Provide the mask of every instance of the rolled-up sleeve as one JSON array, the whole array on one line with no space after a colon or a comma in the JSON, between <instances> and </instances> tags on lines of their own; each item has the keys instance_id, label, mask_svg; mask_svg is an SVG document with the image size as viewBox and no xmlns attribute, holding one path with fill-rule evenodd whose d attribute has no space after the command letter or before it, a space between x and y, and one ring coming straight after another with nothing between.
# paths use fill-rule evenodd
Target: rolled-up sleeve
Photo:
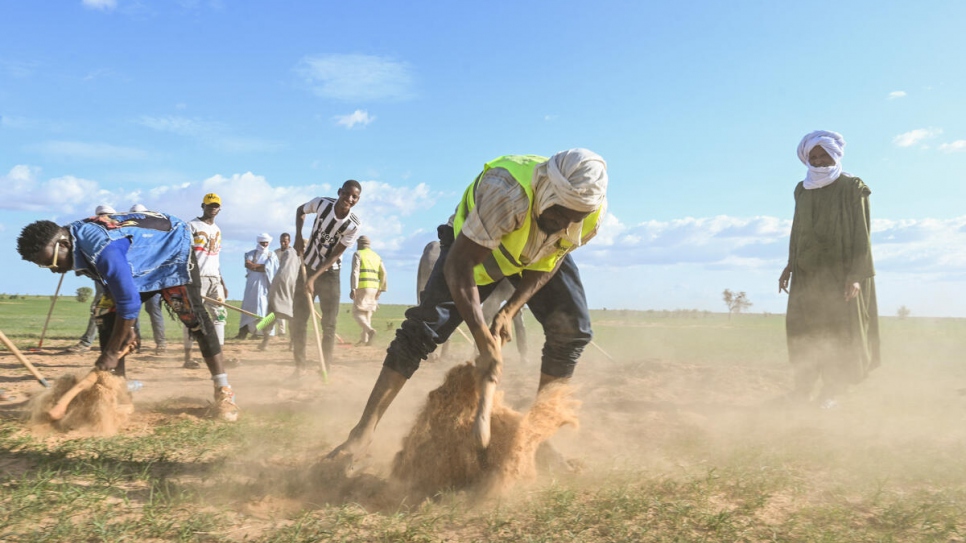
<instances>
[{"instance_id":1,"label":"rolled-up sleeve","mask_svg":"<svg viewBox=\"0 0 966 543\"><path fill-rule=\"evenodd\" d=\"M480 180L474 196L475 206L469 213L463 224L461 233L479 245L492 249L497 248L503 236L520 228L523 224L530 206L530 201L524 188L503 168L494 168L487 171Z\"/></svg>"}]
</instances>

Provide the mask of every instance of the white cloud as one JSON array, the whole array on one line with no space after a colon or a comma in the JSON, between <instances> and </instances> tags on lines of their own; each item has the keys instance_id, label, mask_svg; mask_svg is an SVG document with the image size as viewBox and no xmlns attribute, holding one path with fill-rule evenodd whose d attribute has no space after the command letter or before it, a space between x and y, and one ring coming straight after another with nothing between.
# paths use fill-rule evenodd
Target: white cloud
<instances>
[{"instance_id":1,"label":"white cloud","mask_svg":"<svg viewBox=\"0 0 966 543\"><path fill-rule=\"evenodd\" d=\"M203 145L220 151L232 153L263 152L279 150L283 145L278 142L234 135L229 126L222 123L178 116L165 116L157 117L144 115L135 121L139 125L155 130L193 138Z\"/></svg>"},{"instance_id":2,"label":"white cloud","mask_svg":"<svg viewBox=\"0 0 966 543\"><path fill-rule=\"evenodd\" d=\"M177 116L166 116L158 117L143 115L136 122L141 125L158 131L174 133L180 135L196 136L214 132L224 129L223 125L218 123Z\"/></svg>"},{"instance_id":3,"label":"white cloud","mask_svg":"<svg viewBox=\"0 0 966 543\"><path fill-rule=\"evenodd\" d=\"M348 115L335 116L336 124L352 129L354 126L359 125L366 126L375 120L376 116L370 116L366 110L357 110Z\"/></svg>"},{"instance_id":4,"label":"white cloud","mask_svg":"<svg viewBox=\"0 0 966 543\"><path fill-rule=\"evenodd\" d=\"M51 211L69 214L77 213L82 215L92 212L98 203L110 201L113 197L108 191L100 189L97 182L68 175L45 180L39 178L41 169L26 165L16 165L6 175L0 175L0 209L22 211Z\"/></svg>"},{"instance_id":5,"label":"white cloud","mask_svg":"<svg viewBox=\"0 0 966 543\"><path fill-rule=\"evenodd\" d=\"M147 152L138 148L119 146L105 143L93 142L61 141L49 141L38 144L28 146L28 149L48 155L81 159L100 160L142 160L149 156Z\"/></svg>"},{"instance_id":6,"label":"white cloud","mask_svg":"<svg viewBox=\"0 0 966 543\"><path fill-rule=\"evenodd\" d=\"M117 4L117 0L82 0L82 5L87 8L99 10L104 11L108 11L116 8Z\"/></svg>"},{"instance_id":7,"label":"white cloud","mask_svg":"<svg viewBox=\"0 0 966 543\"><path fill-rule=\"evenodd\" d=\"M961 152L966 151L966 140L956 140L949 143L944 143L940 145L939 149L944 152Z\"/></svg>"},{"instance_id":8,"label":"white cloud","mask_svg":"<svg viewBox=\"0 0 966 543\"><path fill-rule=\"evenodd\" d=\"M413 78L408 63L396 61L387 58L358 54L309 56L301 59L295 69L319 96L345 101L403 100L413 97Z\"/></svg>"},{"instance_id":9,"label":"white cloud","mask_svg":"<svg viewBox=\"0 0 966 543\"><path fill-rule=\"evenodd\" d=\"M921 128L897 135L893 139L893 143L900 147L910 147L920 143L924 140L932 138L938 135L942 134L942 129L936 128Z\"/></svg>"},{"instance_id":10,"label":"white cloud","mask_svg":"<svg viewBox=\"0 0 966 543\"><path fill-rule=\"evenodd\" d=\"M590 260L596 262L620 262L622 266L642 266L695 265L708 269L737 269L754 270L769 269L782 265L787 258L788 240L791 224L790 220L764 216L746 218L725 216L677 219L668 221L649 221L631 226L623 224L611 215L605 222L599 235L589 243L586 250L595 253ZM873 252L877 271L934 274L966 269L966 216L952 219L914 219L900 220L874 219L872 231Z\"/></svg>"},{"instance_id":11,"label":"white cloud","mask_svg":"<svg viewBox=\"0 0 966 543\"><path fill-rule=\"evenodd\" d=\"M898 90L900 91L893 91L888 94L888 99L892 100L905 97L908 95L905 91Z\"/></svg>"}]
</instances>

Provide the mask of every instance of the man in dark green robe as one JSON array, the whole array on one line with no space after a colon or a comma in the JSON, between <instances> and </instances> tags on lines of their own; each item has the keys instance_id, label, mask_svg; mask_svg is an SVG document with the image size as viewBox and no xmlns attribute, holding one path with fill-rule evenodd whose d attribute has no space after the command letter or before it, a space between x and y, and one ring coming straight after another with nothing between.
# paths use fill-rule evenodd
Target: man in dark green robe
<instances>
[{"instance_id":1,"label":"man in dark green robe","mask_svg":"<svg viewBox=\"0 0 966 543\"><path fill-rule=\"evenodd\" d=\"M804 401L810 398L820 378L823 386L817 400L822 407L831 408L837 405L836 399L851 385L861 382L880 362L878 320L870 235L869 188L858 178L842 172L840 162L845 141L835 132L818 131L807 135L799 146L799 156L809 169L808 177L795 188L795 211L791 233L788 265L781 275L779 289L789 293L786 326L789 355L795 374L795 387L791 398Z\"/></svg>"}]
</instances>

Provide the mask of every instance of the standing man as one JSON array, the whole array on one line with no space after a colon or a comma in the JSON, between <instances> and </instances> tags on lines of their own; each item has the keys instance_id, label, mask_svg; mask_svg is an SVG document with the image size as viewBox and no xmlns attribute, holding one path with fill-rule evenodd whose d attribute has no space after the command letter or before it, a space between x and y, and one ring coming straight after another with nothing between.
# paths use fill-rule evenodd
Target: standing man
<instances>
[{"instance_id":1,"label":"standing man","mask_svg":"<svg viewBox=\"0 0 966 543\"><path fill-rule=\"evenodd\" d=\"M545 334L539 388L571 377L582 351L592 338L589 312L578 269L570 253L595 236L605 211L608 179L604 159L587 149L570 149L547 158L533 155L507 155L486 163L483 170L467 188L447 226L440 226L440 255L417 306L406 311L405 319L388 349L382 369L360 419L345 442L330 453L329 458L346 453L353 459L367 449L379 420L420 363L465 320L481 354L476 361L482 384L481 402L473 432L479 446L487 447L490 433L489 412L502 365L501 344L510 337L511 320L526 303L542 326ZM489 324L484 320L481 304L495 288L495 283L506 276L517 288Z\"/></svg>"},{"instance_id":2,"label":"standing man","mask_svg":"<svg viewBox=\"0 0 966 543\"><path fill-rule=\"evenodd\" d=\"M347 180L338 191L337 198L318 197L303 204L296 211L296 228L295 249L299 255L303 255L305 270L299 277L295 290L294 311L292 334L296 375L303 373L307 367L305 358L307 321L313 317L314 298L318 296L321 308L323 357L327 363L332 363L340 298L340 278L341 256L347 247L352 246L359 234L360 220L350 211L361 197L361 184L355 180ZM307 244L303 238L302 231L305 215L315 212L316 216Z\"/></svg>"},{"instance_id":3,"label":"standing man","mask_svg":"<svg viewBox=\"0 0 966 543\"><path fill-rule=\"evenodd\" d=\"M90 350L94 341L97 331L97 326L95 316L97 306L103 294L103 287L95 280L95 291L90 308L90 315L88 325L86 330L79 340L78 343L67 348L66 352L70 353L85 352ZM117 213L111 205L103 204L96 207L95 212L95 216L107 215Z\"/></svg>"},{"instance_id":4,"label":"standing man","mask_svg":"<svg viewBox=\"0 0 966 543\"><path fill-rule=\"evenodd\" d=\"M238 412L224 367L222 354L211 319L202 308L199 276L192 252L190 229L181 219L163 213L145 212L97 216L60 226L50 221L38 221L25 227L18 238L18 251L23 258L55 273L75 272L92 278L104 286L105 296L98 308L98 326L100 334L101 352L95 364L95 368L125 377L124 348L137 341L133 327L145 299L159 292L197 342L212 376L216 416L230 422L237 419Z\"/></svg>"},{"instance_id":5,"label":"standing man","mask_svg":"<svg viewBox=\"0 0 966 543\"><path fill-rule=\"evenodd\" d=\"M353 301L353 317L362 329L361 340L356 344L370 346L377 331L371 326L371 318L378 305L378 300L382 292L386 292L387 286L386 271L380 256L370 248L370 239L366 236L359 236L357 243L357 249L352 258L352 269L350 279L350 297Z\"/></svg>"},{"instance_id":6,"label":"standing man","mask_svg":"<svg viewBox=\"0 0 966 543\"><path fill-rule=\"evenodd\" d=\"M293 318L293 309L295 288L301 267L301 260L295 249L290 246L291 235L283 232L280 236L280 248L275 251L279 264L278 269L269 291L269 312L274 313L276 317L275 329L278 336L290 335L285 324ZM270 335L265 334L259 350L266 350Z\"/></svg>"},{"instance_id":7,"label":"standing man","mask_svg":"<svg viewBox=\"0 0 966 543\"><path fill-rule=\"evenodd\" d=\"M220 253L222 237L220 229L215 223L215 218L220 212L222 199L215 193L209 193L204 196L201 206L203 213L188 223L191 230L193 251L198 262L201 284L201 295L224 302L229 294L220 272ZM204 305L213 321L219 345L224 346L225 327L227 320L227 311L223 306L204 300ZM191 359L191 343L189 335L184 332L184 368L195 369L200 367L197 361Z\"/></svg>"},{"instance_id":8,"label":"standing man","mask_svg":"<svg viewBox=\"0 0 966 543\"><path fill-rule=\"evenodd\" d=\"M256 248L244 254L246 273L246 284L242 306L245 311L264 317L268 315L268 301L269 289L277 271L279 263L275 254L268 248L272 239L268 233L262 233L257 238ZM259 333L256 328L257 318L242 313L237 339L244 340L249 333L254 337ZM264 330L265 336L269 335L270 330Z\"/></svg>"},{"instance_id":9,"label":"standing man","mask_svg":"<svg viewBox=\"0 0 966 543\"><path fill-rule=\"evenodd\" d=\"M837 408L839 398L849 387L862 381L880 362L879 332L871 241L869 196L872 192L861 179L842 171L841 160L844 154L845 139L836 132L816 131L805 135L798 147L798 157L807 168L807 176L795 189L795 209L790 238L789 261L779 278L779 292L789 292L786 320L788 351L794 374L794 389L789 398L792 402L803 403L810 400L816 384L821 380L821 389L815 400L822 409Z\"/></svg>"}]
</instances>

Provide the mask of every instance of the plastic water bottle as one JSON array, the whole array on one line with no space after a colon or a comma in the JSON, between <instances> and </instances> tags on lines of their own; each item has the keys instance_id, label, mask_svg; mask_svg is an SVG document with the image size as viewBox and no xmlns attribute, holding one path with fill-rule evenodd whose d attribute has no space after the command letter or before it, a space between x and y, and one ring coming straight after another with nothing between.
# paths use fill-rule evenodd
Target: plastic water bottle
<instances>
[{"instance_id":1,"label":"plastic water bottle","mask_svg":"<svg viewBox=\"0 0 966 543\"><path fill-rule=\"evenodd\" d=\"M143 388L143 382L139 380L127 380L127 391L132 393L138 391Z\"/></svg>"}]
</instances>

